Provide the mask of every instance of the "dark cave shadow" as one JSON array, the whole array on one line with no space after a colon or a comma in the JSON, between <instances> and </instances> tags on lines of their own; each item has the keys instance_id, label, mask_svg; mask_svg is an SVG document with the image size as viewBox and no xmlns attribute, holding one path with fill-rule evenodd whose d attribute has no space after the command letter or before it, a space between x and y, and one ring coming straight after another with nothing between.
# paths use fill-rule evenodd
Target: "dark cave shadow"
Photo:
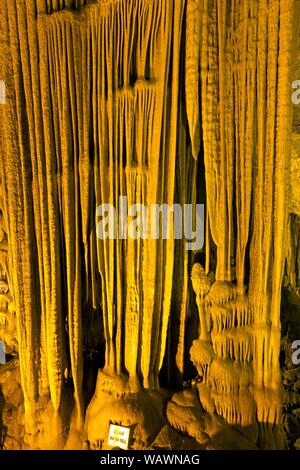
<instances>
[{"instance_id":1,"label":"dark cave shadow","mask_svg":"<svg viewBox=\"0 0 300 470\"><path fill-rule=\"evenodd\" d=\"M3 450L4 442L6 436L7 430L3 423L2 416L5 403L4 397L2 391L1 387L0 389L0 450Z\"/></svg>"}]
</instances>

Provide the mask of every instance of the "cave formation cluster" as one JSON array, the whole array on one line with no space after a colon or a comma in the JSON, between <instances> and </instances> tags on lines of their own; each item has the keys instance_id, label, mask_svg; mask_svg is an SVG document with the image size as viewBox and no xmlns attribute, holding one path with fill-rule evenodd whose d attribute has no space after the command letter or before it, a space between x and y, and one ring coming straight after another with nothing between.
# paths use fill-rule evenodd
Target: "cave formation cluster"
<instances>
[{"instance_id":1,"label":"cave formation cluster","mask_svg":"<svg viewBox=\"0 0 300 470\"><path fill-rule=\"evenodd\" d=\"M11 418L0 419L0 427L6 427L6 448L106 448L110 422L132 427L132 448L280 448L285 445L281 430L283 392L279 359L281 339L281 296L284 283L299 296L300 289L300 107L292 104L292 81L300 78L300 0L0 0L0 78L6 86L6 101L0 108L0 335L12 360L0 368L0 409L12 408ZM201 251L187 251L184 239L123 239L118 236L102 240L97 237L97 206L110 203L119 211L119 196L127 196L129 204L205 204L205 242Z\"/></svg>"}]
</instances>

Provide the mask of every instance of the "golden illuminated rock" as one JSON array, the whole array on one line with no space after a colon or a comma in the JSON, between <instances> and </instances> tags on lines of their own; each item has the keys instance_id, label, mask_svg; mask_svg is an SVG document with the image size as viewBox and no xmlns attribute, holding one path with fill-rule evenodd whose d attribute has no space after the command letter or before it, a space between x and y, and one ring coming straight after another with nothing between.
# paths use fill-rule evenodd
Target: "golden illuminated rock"
<instances>
[{"instance_id":1,"label":"golden illuminated rock","mask_svg":"<svg viewBox=\"0 0 300 470\"><path fill-rule=\"evenodd\" d=\"M6 101L0 108L0 336L13 360L0 368L0 386L3 393L5 419L10 430L3 448L78 449L108 449L109 424L114 423L133 428L130 448L162 448L173 444L177 448L226 449L282 448L284 444L281 425L284 396L280 368L282 286L299 296L300 288L300 136L300 105L292 104L292 82L300 79L300 0L0 0L0 80L5 83ZM197 203L205 204L205 246L187 251L185 236L174 236L172 220L169 238L147 234L135 238L124 235L120 221L101 239L99 221L134 208L127 221L127 229L139 232L132 219L154 205L176 208L192 205L194 222ZM9 408L17 424L9 421Z\"/></svg>"}]
</instances>

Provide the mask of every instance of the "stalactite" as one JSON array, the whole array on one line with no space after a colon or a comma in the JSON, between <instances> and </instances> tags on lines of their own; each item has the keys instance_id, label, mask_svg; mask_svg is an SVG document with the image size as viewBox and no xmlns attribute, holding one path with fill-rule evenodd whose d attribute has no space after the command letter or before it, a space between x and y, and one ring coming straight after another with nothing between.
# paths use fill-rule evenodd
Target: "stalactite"
<instances>
[{"instance_id":1,"label":"stalactite","mask_svg":"<svg viewBox=\"0 0 300 470\"><path fill-rule=\"evenodd\" d=\"M170 361L169 369L170 383L173 383L174 374L174 365L172 359L172 354L175 349L175 363L178 371L177 382L181 383L185 371L186 343L187 323L189 312L188 307L190 298L189 285L190 255L180 240L175 243L174 272L179 273L174 280L171 310L169 325L169 331L170 351L168 361ZM180 156L176 173L176 185L175 192L182 207L186 204L191 204L195 208L197 195L196 188L196 161L191 158L191 147L186 148L187 135L188 131L185 128L185 122L184 109L180 106L178 143L179 147L178 155ZM179 328L178 337L178 343L170 339L173 330ZM191 189L190 193L186 195L186 183Z\"/></svg>"},{"instance_id":2,"label":"stalactite","mask_svg":"<svg viewBox=\"0 0 300 470\"><path fill-rule=\"evenodd\" d=\"M286 237L286 231L288 219L288 179L290 159L291 126L292 124L290 102L291 104L290 94L288 90L291 79L292 47L291 45L293 37L293 24L294 0L284 0L280 2L280 16L279 20L280 24L279 45L278 74L277 128L275 169L274 182L276 191L274 197L275 214L274 223L274 258L272 284L272 291L271 312L270 319L272 323L272 328L270 342L271 344L269 360L268 380L272 388L276 389L280 383L280 373L278 363L278 356L280 348L280 317L281 287L283 278L284 264L284 254L282 251ZM270 373L270 369L276 368L276 373Z\"/></svg>"},{"instance_id":3,"label":"stalactite","mask_svg":"<svg viewBox=\"0 0 300 470\"><path fill-rule=\"evenodd\" d=\"M192 150L194 158L197 159L200 149L200 110L199 81L200 59L200 45L201 29L200 2L197 0L187 0L186 7L186 46L185 79L185 90L187 114L192 145Z\"/></svg>"},{"instance_id":4,"label":"stalactite","mask_svg":"<svg viewBox=\"0 0 300 470\"><path fill-rule=\"evenodd\" d=\"M234 361L227 359L223 360L221 359L215 358L211 364L209 381L213 388L220 393L225 392L223 393L234 392L239 390L246 389L250 385L251 377L251 367L245 364L241 365L238 361Z\"/></svg>"},{"instance_id":5,"label":"stalactite","mask_svg":"<svg viewBox=\"0 0 300 470\"><path fill-rule=\"evenodd\" d=\"M252 170L253 150L255 146L254 119L254 106L256 91L256 52L257 30L257 1L249 2L237 2L235 12L236 18L239 18L239 22L236 26L237 39L235 39L235 49L234 53L235 71L235 83L238 88L236 91L237 101L237 109L235 109L235 115L237 120L238 126L236 134L236 194L237 228L236 265L236 275L238 284L243 286L244 280L245 255L248 238L250 218L251 188L252 190Z\"/></svg>"},{"instance_id":6,"label":"stalactite","mask_svg":"<svg viewBox=\"0 0 300 470\"><path fill-rule=\"evenodd\" d=\"M278 388L279 356L279 303L283 273L284 247L288 211L286 203L288 184L287 170L288 165L291 106L288 95L290 81L293 20L286 22L295 5L292 1L286 3L275 0L271 2L221 2L207 1L203 3L200 53L201 69L203 133L208 215L212 238L217 248L216 282L212 286L209 293L211 305L208 309L212 319L211 341L217 358L231 358L244 363L253 361L254 385ZM246 255L250 243L250 269L249 290L244 286ZM236 284L223 281L233 280L231 266L234 247L236 252ZM272 237L272 217L276 217L277 236L276 241ZM236 235L231 231L232 217L236 212ZM277 95L285 105L281 108L276 107ZM251 205L251 194L253 190L255 204ZM197 356L192 354L193 363L197 364ZM207 380L214 369L213 360ZM254 231L248 231L251 223ZM255 117L256 102L258 113ZM219 107L215 104L218 97Z\"/></svg>"},{"instance_id":7,"label":"stalactite","mask_svg":"<svg viewBox=\"0 0 300 470\"><path fill-rule=\"evenodd\" d=\"M294 214L290 214L288 225L287 247L286 254L286 273L288 280L288 284L297 292L299 292L300 286L300 252L299 248L300 244L300 221L299 216Z\"/></svg>"},{"instance_id":8,"label":"stalactite","mask_svg":"<svg viewBox=\"0 0 300 470\"><path fill-rule=\"evenodd\" d=\"M48 205L49 222L52 229L49 234L50 240L50 246L51 272L50 279L51 285L49 295L51 292L51 299L48 304L49 313L46 320L47 329L49 329L49 338L47 337L47 347L48 365L51 396L55 409L59 409L63 374L62 355L61 351L62 345L62 330L63 326L62 313L61 294L60 267L55 265L59 260L60 241L59 236L58 193L56 183L56 163L52 156L55 155L55 142L57 142L53 127L51 103L49 99L51 86L55 86L48 81L47 65L48 61L47 56L47 45L46 41L47 33L47 25L42 23L42 18L38 25L38 29L40 45L40 53L41 59L40 70L41 78L45 84L45 88L42 91L42 102L46 161L46 175L48 187ZM74 254L69 254L69 243L70 236L67 228L65 233L66 245L66 257L72 257L72 262L75 258ZM59 141L62 147L60 150L68 158L68 148L63 148L65 141L64 134ZM62 180L69 182L70 177L62 169ZM59 113L58 118L63 130L64 123L63 119ZM70 268L67 260L67 275L69 280L70 272ZM68 194L68 187L60 189L64 194ZM72 336L72 320L69 319L69 328ZM64 110L64 104L60 102L59 107L63 113ZM73 306L71 302L68 307L73 312ZM76 376L76 369L73 368L74 380ZM73 286L68 285L68 291L72 290ZM64 202L62 198L62 209L64 212ZM70 292L67 299L70 303ZM72 342L76 341L76 337L72 338ZM65 214L67 221L68 213ZM62 168L63 164L58 166Z\"/></svg>"},{"instance_id":9,"label":"stalactite","mask_svg":"<svg viewBox=\"0 0 300 470\"><path fill-rule=\"evenodd\" d=\"M32 204L29 184L30 178L30 165L29 160L30 152L26 132L27 118L24 109L25 99L22 81L22 65L19 53L19 41L17 33L17 25L16 2L11 2L2 6L2 13L1 18L6 35L10 30L10 42L12 46L7 56L5 82L8 89L8 96L14 96L14 102L6 105L6 116L4 120L6 139L5 143L6 148L4 165L5 169L3 177L6 187L10 187L10 191L6 193L6 206L11 215L8 226L10 245L10 254L13 266L19 266L20 272L18 276L13 275L13 289L17 313L17 324L20 349L24 352L21 359L21 374L25 400L25 405L28 415L32 414L38 386L37 381L36 367L38 363L38 344L37 333L39 318L36 313L37 305L36 299L31 293L35 283L35 273L33 260L34 252L32 226ZM19 23L20 34L24 33L24 24Z\"/></svg>"},{"instance_id":10,"label":"stalactite","mask_svg":"<svg viewBox=\"0 0 300 470\"><path fill-rule=\"evenodd\" d=\"M231 259L233 255L233 227L232 222L233 210L232 206L233 202L234 173L233 168L234 155L233 103L232 32L226 29L227 19L226 1L217 3L213 1L204 1L202 9L202 35L200 45L200 57L201 63L200 72L202 104L204 155L206 178L207 200L207 206L211 232L213 240L217 247L217 260L216 279L221 281L234 279L231 264ZM222 232L217 229L216 220L218 219L223 228ZM219 60L219 68L217 64Z\"/></svg>"},{"instance_id":11,"label":"stalactite","mask_svg":"<svg viewBox=\"0 0 300 470\"><path fill-rule=\"evenodd\" d=\"M251 394L248 390L232 393L225 395L221 393L212 392L212 397L215 404L216 410L218 414L224 416L227 422L232 425L249 426L254 422L256 414L256 408L255 403Z\"/></svg>"}]
</instances>

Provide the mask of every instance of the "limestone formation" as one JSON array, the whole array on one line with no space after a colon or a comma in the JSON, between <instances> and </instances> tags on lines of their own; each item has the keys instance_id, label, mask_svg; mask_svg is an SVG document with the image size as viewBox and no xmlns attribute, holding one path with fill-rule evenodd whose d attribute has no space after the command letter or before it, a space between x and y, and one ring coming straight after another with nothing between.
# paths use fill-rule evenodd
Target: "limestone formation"
<instances>
[{"instance_id":1,"label":"limestone formation","mask_svg":"<svg viewBox=\"0 0 300 470\"><path fill-rule=\"evenodd\" d=\"M252 449L285 447L282 414L287 399L281 382L280 349L288 347L281 339L281 317L286 321L281 289L300 297L300 105L292 104L292 82L300 79L300 0L0 0L0 80L5 83L6 99L0 108L0 338L6 345L8 364L0 367L0 435L3 449L108 449L109 424L120 424L131 429L130 448ZM144 218L142 209L159 205L160 209L190 206L194 226L197 203L205 206L205 240L203 248L186 250L186 230L178 237L171 209L167 237L141 232L142 224L149 225L149 214ZM108 236L99 236L99 221L106 219L112 206L116 215L127 213L129 219L108 227ZM161 230L162 218L155 220ZM189 223L185 211L182 222ZM136 238L127 235L133 229Z\"/></svg>"}]
</instances>

